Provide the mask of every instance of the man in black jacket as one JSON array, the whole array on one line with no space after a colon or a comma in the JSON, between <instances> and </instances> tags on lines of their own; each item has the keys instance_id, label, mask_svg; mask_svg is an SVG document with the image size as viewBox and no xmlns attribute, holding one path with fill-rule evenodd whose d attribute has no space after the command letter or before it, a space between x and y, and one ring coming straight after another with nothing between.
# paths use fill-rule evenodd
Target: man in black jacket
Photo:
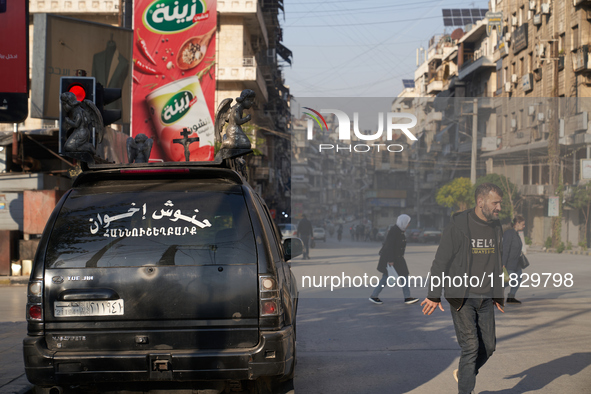
<instances>
[{"instance_id":1,"label":"man in black jacket","mask_svg":"<svg viewBox=\"0 0 591 394\"><path fill-rule=\"evenodd\" d=\"M430 272L431 280L428 295L422 303L424 314L429 315L438 308L443 311L441 300L442 288L449 303L458 342L461 348L461 355L458 369L454 371L454 377L458 383L459 394L467 394L473 392L477 373L496 349L494 305L503 313L504 298L502 272L502 229L498 219L503 193L499 187L490 183L482 183L475 191L476 207L472 209L454 214L450 223L444 231Z\"/></svg>"},{"instance_id":2,"label":"man in black jacket","mask_svg":"<svg viewBox=\"0 0 591 394\"><path fill-rule=\"evenodd\" d=\"M303 217L299 223L297 229L299 238L303 241L304 247L303 255L303 259L310 259L309 254L309 246L310 238L313 233L313 229L310 221L308 220L306 215L304 213Z\"/></svg>"}]
</instances>

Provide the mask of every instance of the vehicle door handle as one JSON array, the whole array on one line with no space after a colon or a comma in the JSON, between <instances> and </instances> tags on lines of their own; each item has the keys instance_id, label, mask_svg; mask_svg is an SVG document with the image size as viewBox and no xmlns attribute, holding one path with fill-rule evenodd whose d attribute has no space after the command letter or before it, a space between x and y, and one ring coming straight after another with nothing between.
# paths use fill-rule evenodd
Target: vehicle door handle
<instances>
[{"instance_id":1,"label":"vehicle door handle","mask_svg":"<svg viewBox=\"0 0 591 394\"><path fill-rule=\"evenodd\" d=\"M62 291L58 296L58 300L63 301L71 301L94 300L115 300L120 299L119 295L114 290L106 288L96 288L94 289L70 289Z\"/></svg>"}]
</instances>

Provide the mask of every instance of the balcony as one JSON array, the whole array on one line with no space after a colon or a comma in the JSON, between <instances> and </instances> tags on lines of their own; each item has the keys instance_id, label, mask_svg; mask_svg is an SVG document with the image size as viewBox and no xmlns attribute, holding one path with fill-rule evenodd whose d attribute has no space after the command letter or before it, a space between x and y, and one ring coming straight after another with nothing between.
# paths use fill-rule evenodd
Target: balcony
<instances>
[{"instance_id":1,"label":"balcony","mask_svg":"<svg viewBox=\"0 0 591 394\"><path fill-rule=\"evenodd\" d=\"M250 32L254 34L256 32L262 36L265 42L265 47L269 46L266 24L265 23L261 9L257 0L219 0L217 3L217 10L220 14L220 16L240 16L244 18L244 24Z\"/></svg>"},{"instance_id":2,"label":"balcony","mask_svg":"<svg viewBox=\"0 0 591 394\"><path fill-rule=\"evenodd\" d=\"M254 57L247 57L245 58L224 58L218 67L218 71L217 80L221 82L242 82L246 87L255 91L258 97L264 97L264 101L268 102L268 93L263 75L260 70Z\"/></svg>"},{"instance_id":3,"label":"balcony","mask_svg":"<svg viewBox=\"0 0 591 394\"><path fill-rule=\"evenodd\" d=\"M111 14L119 14L119 0L29 0L29 10L30 14L41 13L88 13Z\"/></svg>"},{"instance_id":4,"label":"balcony","mask_svg":"<svg viewBox=\"0 0 591 394\"><path fill-rule=\"evenodd\" d=\"M459 79L463 80L471 74L478 71L481 71L486 68L492 68L493 70L496 68L496 64L487 56L482 56L474 60L463 64L458 74Z\"/></svg>"},{"instance_id":5,"label":"balcony","mask_svg":"<svg viewBox=\"0 0 591 394\"><path fill-rule=\"evenodd\" d=\"M443 83L444 82L435 80L435 81L430 82L427 86L427 93L429 94L434 93L434 94L443 90Z\"/></svg>"}]
</instances>

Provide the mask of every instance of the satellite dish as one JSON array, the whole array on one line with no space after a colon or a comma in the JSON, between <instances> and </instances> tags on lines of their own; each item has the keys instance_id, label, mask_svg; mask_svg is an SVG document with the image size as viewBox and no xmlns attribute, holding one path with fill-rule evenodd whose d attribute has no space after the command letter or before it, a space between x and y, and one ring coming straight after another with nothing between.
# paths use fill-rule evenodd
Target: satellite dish
<instances>
[{"instance_id":1,"label":"satellite dish","mask_svg":"<svg viewBox=\"0 0 591 394\"><path fill-rule=\"evenodd\" d=\"M456 28L451 34L452 41L453 40L458 40L462 38L464 34L464 32L462 28Z\"/></svg>"}]
</instances>

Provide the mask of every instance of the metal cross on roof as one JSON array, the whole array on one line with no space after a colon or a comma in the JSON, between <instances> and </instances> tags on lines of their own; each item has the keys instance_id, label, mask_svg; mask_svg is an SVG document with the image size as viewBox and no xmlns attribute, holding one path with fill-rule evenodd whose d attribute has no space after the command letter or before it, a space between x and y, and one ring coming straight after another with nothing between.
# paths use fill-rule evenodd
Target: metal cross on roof
<instances>
[{"instance_id":1,"label":"metal cross on roof","mask_svg":"<svg viewBox=\"0 0 591 394\"><path fill-rule=\"evenodd\" d=\"M199 142L199 137L193 137L189 138L189 135L193 133L186 128L183 128L183 131L179 133L184 137L177 139L173 139L173 143L178 143L184 146L185 161L190 161L190 156L189 145L194 142Z\"/></svg>"}]
</instances>

